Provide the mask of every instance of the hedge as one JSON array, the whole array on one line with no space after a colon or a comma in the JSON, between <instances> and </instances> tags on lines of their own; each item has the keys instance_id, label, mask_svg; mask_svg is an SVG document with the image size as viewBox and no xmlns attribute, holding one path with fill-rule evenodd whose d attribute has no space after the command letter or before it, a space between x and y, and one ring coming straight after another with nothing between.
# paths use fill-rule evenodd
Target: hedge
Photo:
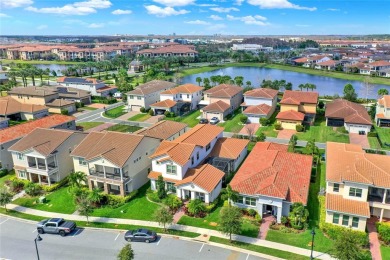
<instances>
[{"instance_id":1,"label":"hedge","mask_svg":"<svg viewBox=\"0 0 390 260\"><path fill-rule=\"evenodd\" d=\"M385 244L389 245L390 243L390 224L385 223L381 222L377 222L376 225L376 227L378 231L379 237Z\"/></svg>"},{"instance_id":2,"label":"hedge","mask_svg":"<svg viewBox=\"0 0 390 260\"><path fill-rule=\"evenodd\" d=\"M60 188L61 187L62 187L68 183L68 177L65 178L58 182L50 185L50 186L45 185L41 185L43 190L46 192L52 192Z\"/></svg>"},{"instance_id":3,"label":"hedge","mask_svg":"<svg viewBox=\"0 0 390 260\"><path fill-rule=\"evenodd\" d=\"M9 173L7 169L1 169L0 172L0 178L5 176Z\"/></svg>"},{"instance_id":4,"label":"hedge","mask_svg":"<svg viewBox=\"0 0 390 260\"><path fill-rule=\"evenodd\" d=\"M108 206L115 208L119 207L128 202L132 199L138 194L138 190L135 190L133 191L124 197L116 195L106 194L105 193L105 198L106 196Z\"/></svg>"}]
</instances>

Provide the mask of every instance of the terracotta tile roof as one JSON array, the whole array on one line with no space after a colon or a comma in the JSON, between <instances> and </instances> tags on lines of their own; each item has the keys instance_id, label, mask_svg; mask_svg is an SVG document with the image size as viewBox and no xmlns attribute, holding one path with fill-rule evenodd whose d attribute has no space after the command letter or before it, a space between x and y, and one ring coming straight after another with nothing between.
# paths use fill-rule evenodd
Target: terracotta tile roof
<instances>
[{"instance_id":1,"label":"terracotta tile roof","mask_svg":"<svg viewBox=\"0 0 390 260\"><path fill-rule=\"evenodd\" d=\"M287 111L279 112L276 117L276 119L292 120L297 121L303 121L305 115L303 113L293 110L289 110Z\"/></svg>"},{"instance_id":2,"label":"terracotta tile roof","mask_svg":"<svg viewBox=\"0 0 390 260\"><path fill-rule=\"evenodd\" d=\"M138 130L135 134L138 134L146 136L165 140L178 133L187 127L188 126L184 123L176 122L168 120L163 120L145 129Z\"/></svg>"},{"instance_id":3,"label":"terracotta tile roof","mask_svg":"<svg viewBox=\"0 0 390 260\"><path fill-rule=\"evenodd\" d=\"M269 115L271 113L272 109L272 107L266 104L260 104L262 105L252 106L248 106L243 112L243 114L247 114L264 115Z\"/></svg>"},{"instance_id":4,"label":"terracotta tile roof","mask_svg":"<svg viewBox=\"0 0 390 260\"><path fill-rule=\"evenodd\" d=\"M249 144L249 140L243 139L231 138L227 138L223 137L225 138L219 138L210 154L208 155L211 157L217 157L233 159L237 159L238 157L244 149L247 149L247 145Z\"/></svg>"},{"instance_id":5,"label":"terracotta tile roof","mask_svg":"<svg viewBox=\"0 0 390 260\"><path fill-rule=\"evenodd\" d=\"M262 142L256 144L230 183L233 189L242 194L251 195L260 195L281 198L290 202L300 202L307 204L308 195L312 165L312 157L307 155L297 154L287 152L287 145L273 144L266 142Z\"/></svg>"},{"instance_id":6,"label":"terracotta tile roof","mask_svg":"<svg viewBox=\"0 0 390 260\"><path fill-rule=\"evenodd\" d=\"M306 63L308 60L308 58L304 57L296 59L295 58L294 62L299 63Z\"/></svg>"},{"instance_id":7,"label":"terracotta tile roof","mask_svg":"<svg viewBox=\"0 0 390 260\"><path fill-rule=\"evenodd\" d=\"M255 89L248 91L244 93L244 96L249 97L262 98L273 99L276 95L277 97L278 92L277 90L266 88L258 88L256 89Z\"/></svg>"},{"instance_id":8,"label":"terracotta tile roof","mask_svg":"<svg viewBox=\"0 0 390 260\"><path fill-rule=\"evenodd\" d=\"M5 97L0 98L0 115L7 116L5 115L10 115L22 112L32 113L34 112L46 110L49 109L45 106L41 105L31 104L21 103L9 96Z\"/></svg>"},{"instance_id":9,"label":"terracotta tile roof","mask_svg":"<svg viewBox=\"0 0 390 260\"><path fill-rule=\"evenodd\" d=\"M334 118L343 119L347 123L364 124L368 125L372 125L371 119L365 107L359 104L351 102L347 100L341 99L338 99L326 104L325 117L330 118Z\"/></svg>"},{"instance_id":10,"label":"terracotta tile roof","mask_svg":"<svg viewBox=\"0 0 390 260\"><path fill-rule=\"evenodd\" d=\"M87 135L80 132L76 132L67 130L53 129L37 128L28 134L13 145L9 149L9 151L13 151L22 152L32 149L45 156L47 156L54 152L57 148L71 136L74 135Z\"/></svg>"},{"instance_id":11,"label":"terracotta tile roof","mask_svg":"<svg viewBox=\"0 0 390 260\"><path fill-rule=\"evenodd\" d=\"M318 92L312 92L314 91L309 92L301 91L296 91L286 90L280 103L281 104L295 104L299 101L299 104L317 104L318 102L318 96L319 96Z\"/></svg>"},{"instance_id":12,"label":"terracotta tile roof","mask_svg":"<svg viewBox=\"0 0 390 260\"><path fill-rule=\"evenodd\" d=\"M159 102L153 103L155 104L150 105L150 107L158 107L156 108L160 107L169 108L176 106L177 102L169 99L164 100Z\"/></svg>"},{"instance_id":13,"label":"terracotta tile roof","mask_svg":"<svg viewBox=\"0 0 390 260\"><path fill-rule=\"evenodd\" d=\"M146 83L138 86L137 88L127 93L127 95L145 95L160 91L164 91L165 90L170 89L176 86L176 84L172 82L165 81L159 80L153 80L151 81Z\"/></svg>"},{"instance_id":14,"label":"terracotta tile roof","mask_svg":"<svg viewBox=\"0 0 390 260\"><path fill-rule=\"evenodd\" d=\"M161 142L159 146L156 150L153 155L150 156L150 158L155 158L160 156L164 156L161 161L171 160L175 162L180 165L184 165L189 161L192 154L195 148L195 144L181 143L174 141L166 141L166 140Z\"/></svg>"},{"instance_id":15,"label":"terracotta tile roof","mask_svg":"<svg viewBox=\"0 0 390 260\"><path fill-rule=\"evenodd\" d=\"M109 86L107 85L103 87L96 90L97 93L98 91L98 93L112 90L116 90L118 88L115 86Z\"/></svg>"},{"instance_id":16,"label":"terracotta tile roof","mask_svg":"<svg viewBox=\"0 0 390 260\"><path fill-rule=\"evenodd\" d=\"M138 51L137 50L137 55L147 53L157 54L174 53L194 53L194 54L198 53L197 51L193 50L194 49L190 46L180 45L174 45L172 46L167 46L156 48L149 49L145 49Z\"/></svg>"},{"instance_id":17,"label":"terracotta tile roof","mask_svg":"<svg viewBox=\"0 0 390 260\"><path fill-rule=\"evenodd\" d=\"M141 135L131 134L127 133L113 132L107 131L105 132L93 132L89 133L87 137L77 146L71 154L73 156L85 158L85 160L92 160L96 158L101 157L122 168L137 147L143 140L145 138L149 138Z\"/></svg>"},{"instance_id":18,"label":"terracotta tile roof","mask_svg":"<svg viewBox=\"0 0 390 260\"><path fill-rule=\"evenodd\" d=\"M209 89L209 90L204 91L204 94L210 94L210 97L229 98L230 98L238 94L243 92L243 88L240 87L235 85L225 84L222 84L218 85Z\"/></svg>"},{"instance_id":19,"label":"terracotta tile roof","mask_svg":"<svg viewBox=\"0 0 390 260\"><path fill-rule=\"evenodd\" d=\"M195 93L204 89L205 88L192 84L184 84L171 89L169 89L160 93L161 94L177 94L181 93L186 94L190 94Z\"/></svg>"},{"instance_id":20,"label":"terracotta tile roof","mask_svg":"<svg viewBox=\"0 0 390 260\"><path fill-rule=\"evenodd\" d=\"M52 128L59 125L69 122L75 121L76 117L62 115L58 114L54 114L35 120L31 121L21 124L13 126L0 130L0 143L4 143L13 140L18 139L26 135L32 131L37 128Z\"/></svg>"},{"instance_id":21,"label":"terracotta tile roof","mask_svg":"<svg viewBox=\"0 0 390 260\"><path fill-rule=\"evenodd\" d=\"M185 184L192 183L210 193L211 193L222 179L224 177L225 173L220 170L209 164L204 164L204 165L189 169L183 179L184 180L176 181L175 186L180 186Z\"/></svg>"},{"instance_id":22,"label":"terracotta tile roof","mask_svg":"<svg viewBox=\"0 0 390 260\"><path fill-rule=\"evenodd\" d=\"M202 111L209 112L218 112L222 113L226 111L230 108L230 105L220 100L216 101L218 102L214 102L208 105L201 109Z\"/></svg>"},{"instance_id":23,"label":"terracotta tile roof","mask_svg":"<svg viewBox=\"0 0 390 260\"><path fill-rule=\"evenodd\" d=\"M324 59L323 58L328 57L325 55L314 55L316 56L312 56L307 59L313 61Z\"/></svg>"},{"instance_id":24,"label":"terracotta tile roof","mask_svg":"<svg viewBox=\"0 0 390 260\"><path fill-rule=\"evenodd\" d=\"M223 132L224 128L215 125L205 124L198 124L189 131L184 134L176 139L177 140L174 141L183 143L192 144L204 147L217 137L219 135Z\"/></svg>"},{"instance_id":25,"label":"terracotta tile roof","mask_svg":"<svg viewBox=\"0 0 390 260\"><path fill-rule=\"evenodd\" d=\"M390 188L390 161L389 157L385 155L371 154L365 153L360 145L327 142L326 147L327 154L326 171L326 180L334 182L341 183L346 181L351 182L362 183L381 187Z\"/></svg>"},{"instance_id":26,"label":"terracotta tile roof","mask_svg":"<svg viewBox=\"0 0 390 260\"><path fill-rule=\"evenodd\" d=\"M381 105L382 105L386 108L390 108L390 95L384 95L382 98L378 99L378 103Z\"/></svg>"},{"instance_id":27,"label":"terracotta tile roof","mask_svg":"<svg viewBox=\"0 0 390 260\"><path fill-rule=\"evenodd\" d=\"M370 216L369 203L367 202L348 199L343 198L342 195L337 195L328 193L326 196L326 209L328 210L355 215L369 218Z\"/></svg>"},{"instance_id":28,"label":"terracotta tile roof","mask_svg":"<svg viewBox=\"0 0 390 260\"><path fill-rule=\"evenodd\" d=\"M46 106L51 107L56 107L60 108L65 107L76 103L73 101L62 99L55 99L48 103L46 103Z\"/></svg>"},{"instance_id":29,"label":"terracotta tile roof","mask_svg":"<svg viewBox=\"0 0 390 260\"><path fill-rule=\"evenodd\" d=\"M327 61L321 62L316 64L316 65L325 66L334 66L339 63L333 60L329 60Z\"/></svg>"},{"instance_id":30,"label":"terracotta tile roof","mask_svg":"<svg viewBox=\"0 0 390 260\"><path fill-rule=\"evenodd\" d=\"M42 87L15 87L8 91L8 94L11 95L21 95L38 96L43 97L53 95L57 95L58 93L57 89L56 88Z\"/></svg>"},{"instance_id":31,"label":"terracotta tile roof","mask_svg":"<svg viewBox=\"0 0 390 260\"><path fill-rule=\"evenodd\" d=\"M376 66L374 67L379 66L390 66L390 62L382 60L381 61L377 61L367 64L370 66Z\"/></svg>"},{"instance_id":32,"label":"terracotta tile roof","mask_svg":"<svg viewBox=\"0 0 390 260\"><path fill-rule=\"evenodd\" d=\"M160 172L152 171L148 174L148 178L150 179L154 179L157 180L160 175L161 177L162 173ZM175 183L179 180L167 178L163 178L164 180L165 181L173 183Z\"/></svg>"},{"instance_id":33,"label":"terracotta tile roof","mask_svg":"<svg viewBox=\"0 0 390 260\"><path fill-rule=\"evenodd\" d=\"M376 114L376 117L379 119L386 119L385 115L382 113L378 113L380 114Z\"/></svg>"}]
</instances>

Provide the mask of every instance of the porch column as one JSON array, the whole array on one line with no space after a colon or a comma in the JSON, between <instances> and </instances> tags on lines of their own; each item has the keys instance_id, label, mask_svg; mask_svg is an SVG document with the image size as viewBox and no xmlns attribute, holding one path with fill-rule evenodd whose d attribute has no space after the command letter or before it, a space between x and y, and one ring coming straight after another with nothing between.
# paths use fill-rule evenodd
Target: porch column
<instances>
[{"instance_id":1,"label":"porch column","mask_svg":"<svg viewBox=\"0 0 390 260\"><path fill-rule=\"evenodd\" d=\"M106 178L106 174L105 167L104 165L103 168L104 178Z\"/></svg>"},{"instance_id":2,"label":"porch column","mask_svg":"<svg viewBox=\"0 0 390 260\"><path fill-rule=\"evenodd\" d=\"M38 162L36 157L34 157L36 164L36 168L38 168Z\"/></svg>"},{"instance_id":3,"label":"porch column","mask_svg":"<svg viewBox=\"0 0 390 260\"><path fill-rule=\"evenodd\" d=\"M90 190L94 189L93 188L92 180L90 179L88 179L88 185Z\"/></svg>"},{"instance_id":4,"label":"porch column","mask_svg":"<svg viewBox=\"0 0 390 260\"><path fill-rule=\"evenodd\" d=\"M48 176L48 184L50 187L51 183L50 176Z\"/></svg>"},{"instance_id":5,"label":"porch column","mask_svg":"<svg viewBox=\"0 0 390 260\"><path fill-rule=\"evenodd\" d=\"M122 182L123 180L123 172L122 168L118 168L120 169L120 176Z\"/></svg>"},{"instance_id":6,"label":"porch column","mask_svg":"<svg viewBox=\"0 0 390 260\"><path fill-rule=\"evenodd\" d=\"M383 207L381 210L380 217L380 222L382 222L384 211Z\"/></svg>"},{"instance_id":7,"label":"porch column","mask_svg":"<svg viewBox=\"0 0 390 260\"><path fill-rule=\"evenodd\" d=\"M32 181L31 172L28 172L29 180L30 181Z\"/></svg>"},{"instance_id":8,"label":"porch column","mask_svg":"<svg viewBox=\"0 0 390 260\"><path fill-rule=\"evenodd\" d=\"M382 203L385 204L386 202L387 193L387 189L386 188L383 196L383 200Z\"/></svg>"},{"instance_id":9,"label":"porch column","mask_svg":"<svg viewBox=\"0 0 390 260\"><path fill-rule=\"evenodd\" d=\"M41 185L41 175L38 174L39 185L40 183Z\"/></svg>"},{"instance_id":10,"label":"porch column","mask_svg":"<svg viewBox=\"0 0 390 260\"><path fill-rule=\"evenodd\" d=\"M205 203L210 203L210 194L205 194Z\"/></svg>"},{"instance_id":11,"label":"porch column","mask_svg":"<svg viewBox=\"0 0 390 260\"><path fill-rule=\"evenodd\" d=\"M182 198L182 190L178 188L176 190L176 196L180 198Z\"/></svg>"},{"instance_id":12,"label":"porch column","mask_svg":"<svg viewBox=\"0 0 390 260\"><path fill-rule=\"evenodd\" d=\"M191 200L194 200L195 198L195 192L193 191L191 191Z\"/></svg>"},{"instance_id":13,"label":"porch column","mask_svg":"<svg viewBox=\"0 0 390 260\"><path fill-rule=\"evenodd\" d=\"M263 209L264 205L262 204L257 204L257 207L258 213L260 216L261 218L263 215Z\"/></svg>"},{"instance_id":14,"label":"porch column","mask_svg":"<svg viewBox=\"0 0 390 260\"><path fill-rule=\"evenodd\" d=\"M277 223L281 223L282 212L282 208L281 207L277 207Z\"/></svg>"},{"instance_id":15,"label":"porch column","mask_svg":"<svg viewBox=\"0 0 390 260\"><path fill-rule=\"evenodd\" d=\"M120 190L120 194L121 196L125 196L125 193L124 184L120 184L119 186Z\"/></svg>"},{"instance_id":16,"label":"porch column","mask_svg":"<svg viewBox=\"0 0 390 260\"><path fill-rule=\"evenodd\" d=\"M47 158L45 158L45 165L47 172L48 170Z\"/></svg>"},{"instance_id":17,"label":"porch column","mask_svg":"<svg viewBox=\"0 0 390 260\"><path fill-rule=\"evenodd\" d=\"M107 183L104 182L104 192L108 194L108 187Z\"/></svg>"}]
</instances>

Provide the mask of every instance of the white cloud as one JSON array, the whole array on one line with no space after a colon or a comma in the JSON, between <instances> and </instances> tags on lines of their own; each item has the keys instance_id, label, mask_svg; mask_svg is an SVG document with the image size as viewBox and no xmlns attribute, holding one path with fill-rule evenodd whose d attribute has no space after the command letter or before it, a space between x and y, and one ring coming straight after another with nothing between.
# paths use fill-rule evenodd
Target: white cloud
<instances>
[{"instance_id":1,"label":"white cloud","mask_svg":"<svg viewBox=\"0 0 390 260\"><path fill-rule=\"evenodd\" d=\"M244 22L245 24L252 25L266 26L271 25L267 22L264 22L268 19L264 17L259 15L251 16L252 15L241 17L236 17L231 15L227 15L226 18L231 21L237 20L240 21Z\"/></svg>"},{"instance_id":2,"label":"white cloud","mask_svg":"<svg viewBox=\"0 0 390 260\"><path fill-rule=\"evenodd\" d=\"M219 5L215 4L199 4L196 6L205 7L215 7Z\"/></svg>"},{"instance_id":3,"label":"white cloud","mask_svg":"<svg viewBox=\"0 0 390 260\"><path fill-rule=\"evenodd\" d=\"M1 0L0 3L0 7L9 8L15 8L29 5L33 4L33 1L31 0Z\"/></svg>"},{"instance_id":4,"label":"white cloud","mask_svg":"<svg viewBox=\"0 0 390 260\"><path fill-rule=\"evenodd\" d=\"M267 9L292 9L305 10L314 11L318 9L315 7L305 7L290 3L288 0L248 0L248 3L252 5L259 6L260 8Z\"/></svg>"},{"instance_id":5,"label":"white cloud","mask_svg":"<svg viewBox=\"0 0 390 260\"><path fill-rule=\"evenodd\" d=\"M48 26L46 25L40 25L35 28L38 30L43 30L48 28Z\"/></svg>"},{"instance_id":6,"label":"white cloud","mask_svg":"<svg viewBox=\"0 0 390 260\"><path fill-rule=\"evenodd\" d=\"M3 18L9 18L12 17L4 13L0 13L0 17Z\"/></svg>"},{"instance_id":7,"label":"white cloud","mask_svg":"<svg viewBox=\"0 0 390 260\"><path fill-rule=\"evenodd\" d=\"M331 11L336 12L341 10L339 9L333 8L329 8L325 10L327 11Z\"/></svg>"},{"instance_id":8,"label":"white cloud","mask_svg":"<svg viewBox=\"0 0 390 260\"><path fill-rule=\"evenodd\" d=\"M130 10L126 10L116 9L118 10L114 10L112 13L112 14L117 15L131 14L133 12Z\"/></svg>"},{"instance_id":9,"label":"white cloud","mask_svg":"<svg viewBox=\"0 0 390 260\"><path fill-rule=\"evenodd\" d=\"M200 25L209 25L210 23L205 21L199 20L195 20L193 21L186 21L185 23L189 24Z\"/></svg>"},{"instance_id":10,"label":"white cloud","mask_svg":"<svg viewBox=\"0 0 390 260\"><path fill-rule=\"evenodd\" d=\"M171 7L167 7L163 8L155 5L147 5L149 6L144 6L147 10L148 14L150 14L155 15L159 17L163 17L175 15L180 15L189 13L189 11L183 9L179 10L175 10L175 9Z\"/></svg>"},{"instance_id":11,"label":"white cloud","mask_svg":"<svg viewBox=\"0 0 390 260\"><path fill-rule=\"evenodd\" d=\"M104 23L92 23L87 26L89 28L100 28L104 27Z\"/></svg>"},{"instance_id":12,"label":"white cloud","mask_svg":"<svg viewBox=\"0 0 390 260\"><path fill-rule=\"evenodd\" d=\"M192 4L194 4L195 0L153 0L153 2L155 2L159 4L171 7L178 6L184 6Z\"/></svg>"},{"instance_id":13,"label":"white cloud","mask_svg":"<svg viewBox=\"0 0 390 260\"><path fill-rule=\"evenodd\" d=\"M24 9L26 10L39 13L59 14L62 15L86 15L94 13L98 12L97 11L96 9L102 9L109 8L112 4L110 1L106 0L90 0L82 2L77 2L70 4L65 5L61 7L50 7L38 8L30 6Z\"/></svg>"},{"instance_id":14,"label":"white cloud","mask_svg":"<svg viewBox=\"0 0 390 260\"><path fill-rule=\"evenodd\" d=\"M244 0L236 0L235 5L239 5L240 6Z\"/></svg>"},{"instance_id":15,"label":"white cloud","mask_svg":"<svg viewBox=\"0 0 390 260\"><path fill-rule=\"evenodd\" d=\"M217 15L210 15L209 18L213 20L223 20L223 18Z\"/></svg>"},{"instance_id":16,"label":"white cloud","mask_svg":"<svg viewBox=\"0 0 390 260\"><path fill-rule=\"evenodd\" d=\"M219 7L212 7L214 8L210 8L210 10L221 13L229 13L231 11L239 11L239 9L234 7L227 8Z\"/></svg>"}]
</instances>

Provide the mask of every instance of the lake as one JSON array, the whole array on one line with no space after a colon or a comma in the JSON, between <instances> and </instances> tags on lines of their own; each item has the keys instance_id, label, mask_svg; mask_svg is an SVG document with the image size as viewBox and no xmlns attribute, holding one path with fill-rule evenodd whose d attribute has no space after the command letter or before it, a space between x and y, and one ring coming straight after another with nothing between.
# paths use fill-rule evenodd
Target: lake
<instances>
[{"instance_id":1,"label":"lake","mask_svg":"<svg viewBox=\"0 0 390 260\"><path fill-rule=\"evenodd\" d=\"M336 94L342 96L344 87L347 83L351 83L354 87L359 97L366 97L365 89L363 87L364 83L360 81L351 81L340 79L323 76L312 75L308 74L276 69L252 67L227 67L229 68L218 69L213 71L190 75L182 78L180 83L190 83L197 84L196 79L198 77L204 78L216 75L228 75L232 78L239 76L244 76L244 83L249 80L252 84L253 87L259 87L263 79L270 80L285 80L293 84L293 90L299 90L297 85L308 83L316 84L316 90L321 96L326 95L330 95L332 96ZM390 86L375 84L373 84L373 90L368 94L368 98L377 98L377 90L384 87L390 91Z\"/></svg>"},{"instance_id":2,"label":"lake","mask_svg":"<svg viewBox=\"0 0 390 260\"><path fill-rule=\"evenodd\" d=\"M57 76L63 76L62 73L62 71L66 70L69 67L75 65L71 65L55 64L36 64L34 66L40 69L47 70L45 69L49 68L51 72L52 71L54 70L57 74ZM94 70L95 70L95 68L91 68Z\"/></svg>"}]
</instances>

